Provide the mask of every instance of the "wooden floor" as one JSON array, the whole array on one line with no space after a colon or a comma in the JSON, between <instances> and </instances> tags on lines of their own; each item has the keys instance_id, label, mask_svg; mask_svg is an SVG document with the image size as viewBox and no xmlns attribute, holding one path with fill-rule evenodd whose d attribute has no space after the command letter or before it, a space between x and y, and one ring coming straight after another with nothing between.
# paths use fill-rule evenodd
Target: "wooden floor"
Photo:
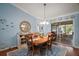
<instances>
[{"instance_id":1,"label":"wooden floor","mask_svg":"<svg viewBox=\"0 0 79 59\"><path fill-rule=\"evenodd\" d=\"M66 56L79 56L79 49L75 48L74 47L72 51L72 49L68 49L70 50L67 52Z\"/></svg>"},{"instance_id":2,"label":"wooden floor","mask_svg":"<svg viewBox=\"0 0 79 59\"><path fill-rule=\"evenodd\" d=\"M15 47L13 48L7 49L3 51L0 51L0 56L6 56L8 54L6 53L17 49L17 47Z\"/></svg>"},{"instance_id":3,"label":"wooden floor","mask_svg":"<svg viewBox=\"0 0 79 59\"><path fill-rule=\"evenodd\" d=\"M79 49L71 47L67 45L66 45L62 44L67 47L68 51L66 54L66 56L79 56ZM9 52L17 49L17 47L9 49L2 51L0 51L0 56L7 56L7 52Z\"/></svg>"}]
</instances>

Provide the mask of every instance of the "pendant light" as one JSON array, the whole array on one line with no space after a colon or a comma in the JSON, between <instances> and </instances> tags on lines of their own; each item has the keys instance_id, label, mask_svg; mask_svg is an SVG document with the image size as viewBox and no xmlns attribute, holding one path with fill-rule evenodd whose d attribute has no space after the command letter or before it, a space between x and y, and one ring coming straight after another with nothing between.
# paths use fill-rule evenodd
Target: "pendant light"
<instances>
[{"instance_id":1,"label":"pendant light","mask_svg":"<svg viewBox=\"0 0 79 59\"><path fill-rule=\"evenodd\" d=\"M39 23L42 25L48 25L49 23L46 19L46 3L43 4L44 8L44 15L43 20Z\"/></svg>"}]
</instances>

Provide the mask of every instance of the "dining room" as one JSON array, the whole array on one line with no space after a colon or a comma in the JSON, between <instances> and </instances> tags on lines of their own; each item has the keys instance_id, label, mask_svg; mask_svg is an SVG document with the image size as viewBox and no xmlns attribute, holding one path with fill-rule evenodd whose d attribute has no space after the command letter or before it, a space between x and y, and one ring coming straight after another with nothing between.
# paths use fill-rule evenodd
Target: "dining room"
<instances>
[{"instance_id":1,"label":"dining room","mask_svg":"<svg viewBox=\"0 0 79 59\"><path fill-rule=\"evenodd\" d=\"M79 28L79 19L78 21L79 17L79 4L77 3L10 3L12 4L8 3L0 3L0 56L79 56L79 42L78 38L79 32L78 34Z\"/></svg>"}]
</instances>

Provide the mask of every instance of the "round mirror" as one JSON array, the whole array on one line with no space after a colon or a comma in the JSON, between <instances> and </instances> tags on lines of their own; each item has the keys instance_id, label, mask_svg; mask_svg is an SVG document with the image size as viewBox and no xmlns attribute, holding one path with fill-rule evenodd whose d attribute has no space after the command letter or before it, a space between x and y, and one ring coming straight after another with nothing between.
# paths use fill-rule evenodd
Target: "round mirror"
<instances>
[{"instance_id":1,"label":"round mirror","mask_svg":"<svg viewBox=\"0 0 79 59\"><path fill-rule=\"evenodd\" d=\"M31 28L31 27L30 23L26 21L22 21L20 25L20 28L22 32L29 32Z\"/></svg>"}]
</instances>

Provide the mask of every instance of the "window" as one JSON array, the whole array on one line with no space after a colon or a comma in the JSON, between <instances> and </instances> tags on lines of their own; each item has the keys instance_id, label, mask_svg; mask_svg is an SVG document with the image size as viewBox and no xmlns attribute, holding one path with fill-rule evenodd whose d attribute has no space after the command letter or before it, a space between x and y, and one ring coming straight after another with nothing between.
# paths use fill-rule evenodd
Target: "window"
<instances>
[{"instance_id":1,"label":"window","mask_svg":"<svg viewBox=\"0 0 79 59\"><path fill-rule=\"evenodd\" d=\"M61 34L72 35L73 29L72 24L68 24L64 25L60 25L59 28L61 29L59 29L61 32Z\"/></svg>"}]
</instances>

